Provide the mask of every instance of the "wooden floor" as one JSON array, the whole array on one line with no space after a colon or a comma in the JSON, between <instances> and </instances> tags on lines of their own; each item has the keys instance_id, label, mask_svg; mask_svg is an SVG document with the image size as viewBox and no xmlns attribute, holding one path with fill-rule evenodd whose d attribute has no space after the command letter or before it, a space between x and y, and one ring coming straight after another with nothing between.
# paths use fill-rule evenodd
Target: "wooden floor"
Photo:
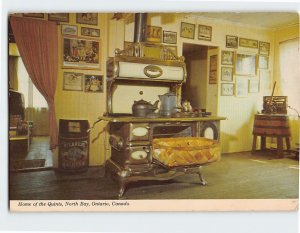
<instances>
[{"instance_id":1,"label":"wooden floor","mask_svg":"<svg viewBox=\"0 0 300 233\"><path fill-rule=\"evenodd\" d=\"M273 199L298 198L299 172L299 162L292 158L276 159L274 154L259 154L253 155L249 152L237 153L223 155L221 161L203 168L203 173L208 185L204 186L200 185L198 176L193 174L182 176L166 182L159 182L155 181L133 183L129 185L122 199ZM80 174L73 174L63 175L51 170L20 173L20 172L10 174L10 200L76 200L80 199L91 200L98 200L117 199L118 187L112 180L105 178L103 168L90 168L87 172Z\"/></svg>"}]
</instances>

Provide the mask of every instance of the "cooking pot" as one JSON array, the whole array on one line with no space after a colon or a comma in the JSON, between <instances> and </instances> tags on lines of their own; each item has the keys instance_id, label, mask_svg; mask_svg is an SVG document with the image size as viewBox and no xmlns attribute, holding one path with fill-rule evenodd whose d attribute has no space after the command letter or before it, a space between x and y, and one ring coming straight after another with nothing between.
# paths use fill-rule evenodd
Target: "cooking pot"
<instances>
[{"instance_id":1,"label":"cooking pot","mask_svg":"<svg viewBox=\"0 0 300 233\"><path fill-rule=\"evenodd\" d=\"M171 92L170 92L163 95L159 95L159 98L161 102L160 107L160 111L159 109L160 115L166 116L170 116L174 113L176 113L178 108L177 107L177 98L175 94Z\"/></svg>"},{"instance_id":2,"label":"cooking pot","mask_svg":"<svg viewBox=\"0 0 300 233\"><path fill-rule=\"evenodd\" d=\"M154 112L158 107L158 104L159 100L156 101L153 105L149 102L146 101L142 99L138 101L134 101L134 104L132 106L132 111L134 116L139 117L145 117L149 114Z\"/></svg>"}]
</instances>

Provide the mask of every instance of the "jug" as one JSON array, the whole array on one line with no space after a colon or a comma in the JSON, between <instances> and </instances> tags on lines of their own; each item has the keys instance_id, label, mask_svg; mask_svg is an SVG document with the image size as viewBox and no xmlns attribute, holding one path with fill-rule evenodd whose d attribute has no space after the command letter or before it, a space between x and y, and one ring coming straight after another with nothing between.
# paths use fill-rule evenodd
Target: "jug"
<instances>
[{"instance_id":1,"label":"jug","mask_svg":"<svg viewBox=\"0 0 300 233\"><path fill-rule=\"evenodd\" d=\"M165 116L171 116L172 114L177 112L177 98L175 94L171 92L170 92L163 95L159 95L159 98L161 102L160 106L160 110L159 111L160 115Z\"/></svg>"}]
</instances>

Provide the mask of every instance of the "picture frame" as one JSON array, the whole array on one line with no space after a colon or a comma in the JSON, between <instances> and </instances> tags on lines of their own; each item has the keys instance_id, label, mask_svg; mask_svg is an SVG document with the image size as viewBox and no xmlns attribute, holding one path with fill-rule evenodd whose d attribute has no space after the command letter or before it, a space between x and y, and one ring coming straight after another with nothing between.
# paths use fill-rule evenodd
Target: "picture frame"
<instances>
[{"instance_id":1,"label":"picture frame","mask_svg":"<svg viewBox=\"0 0 300 233\"><path fill-rule=\"evenodd\" d=\"M62 41L63 49L63 60L62 58L64 68L69 68L92 69L100 69L100 56L101 50L100 52L101 40L95 40L77 37L76 38L72 37L63 37L63 43Z\"/></svg>"},{"instance_id":2,"label":"picture frame","mask_svg":"<svg viewBox=\"0 0 300 233\"><path fill-rule=\"evenodd\" d=\"M164 29L163 34L163 43L172 44L177 44L177 32L169 31L165 31Z\"/></svg>"},{"instance_id":3,"label":"picture frame","mask_svg":"<svg viewBox=\"0 0 300 233\"><path fill-rule=\"evenodd\" d=\"M165 48L167 48L171 50L174 54L174 55L178 56L177 50L177 46L165 46Z\"/></svg>"},{"instance_id":4,"label":"picture frame","mask_svg":"<svg viewBox=\"0 0 300 233\"><path fill-rule=\"evenodd\" d=\"M124 50L129 48L133 43L134 42L124 41Z\"/></svg>"},{"instance_id":5,"label":"picture frame","mask_svg":"<svg viewBox=\"0 0 300 233\"><path fill-rule=\"evenodd\" d=\"M211 57L210 55L209 66L209 84L217 84L217 55L212 55Z\"/></svg>"},{"instance_id":6,"label":"picture frame","mask_svg":"<svg viewBox=\"0 0 300 233\"><path fill-rule=\"evenodd\" d=\"M98 13L76 13L76 23L81 24L93 25L97 26L98 24Z\"/></svg>"},{"instance_id":7,"label":"picture frame","mask_svg":"<svg viewBox=\"0 0 300 233\"><path fill-rule=\"evenodd\" d=\"M24 17L39 18L45 18L45 14L43 13L24 13L22 14Z\"/></svg>"},{"instance_id":8,"label":"picture frame","mask_svg":"<svg viewBox=\"0 0 300 233\"><path fill-rule=\"evenodd\" d=\"M71 25L63 24L61 26L61 31L62 35L72 35L77 36L78 34L78 29L76 28L79 28L75 25Z\"/></svg>"},{"instance_id":9,"label":"picture frame","mask_svg":"<svg viewBox=\"0 0 300 233\"><path fill-rule=\"evenodd\" d=\"M146 41L148 42L161 43L162 33L162 27L153 26L149 25L147 25L146 32Z\"/></svg>"},{"instance_id":10,"label":"picture frame","mask_svg":"<svg viewBox=\"0 0 300 233\"><path fill-rule=\"evenodd\" d=\"M260 89L260 90L265 91L270 91L272 88L271 78L271 74L270 70L260 69L262 70L259 70Z\"/></svg>"},{"instance_id":11,"label":"picture frame","mask_svg":"<svg viewBox=\"0 0 300 233\"><path fill-rule=\"evenodd\" d=\"M84 86L84 90L85 92L96 93L103 93L103 75L85 75L84 77L84 81L85 85Z\"/></svg>"},{"instance_id":12,"label":"picture frame","mask_svg":"<svg viewBox=\"0 0 300 233\"><path fill-rule=\"evenodd\" d=\"M258 57L258 68L261 69L268 69L269 65L269 58L268 56L260 55Z\"/></svg>"},{"instance_id":13,"label":"picture frame","mask_svg":"<svg viewBox=\"0 0 300 233\"><path fill-rule=\"evenodd\" d=\"M269 56L270 50L270 44L269 42L265 42L259 41L259 53L260 55L264 55Z\"/></svg>"},{"instance_id":14,"label":"picture frame","mask_svg":"<svg viewBox=\"0 0 300 233\"><path fill-rule=\"evenodd\" d=\"M241 47L254 48L258 48L258 41L253 39L239 38L239 46Z\"/></svg>"},{"instance_id":15,"label":"picture frame","mask_svg":"<svg viewBox=\"0 0 300 233\"><path fill-rule=\"evenodd\" d=\"M221 67L221 80L224 81L229 82L233 82L233 67Z\"/></svg>"},{"instance_id":16,"label":"picture frame","mask_svg":"<svg viewBox=\"0 0 300 233\"><path fill-rule=\"evenodd\" d=\"M226 47L229 48L238 48L238 37L236 36L226 35Z\"/></svg>"},{"instance_id":17,"label":"picture frame","mask_svg":"<svg viewBox=\"0 0 300 233\"><path fill-rule=\"evenodd\" d=\"M235 52L231 51L222 50L221 53L221 64L224 65L233 65L234 63L234 53Z\"/></svg>"},{"instance_id":18,"label":"picture frame","mask_svg":"<svg viewBox=\"0 0 300 233\"><path fill-rule=\"evenodd\" d=\"M247 97L248 95L248 78L244 77L241 77L237 76L236 79L235 89L235 93L236 97Z\"/></svg>"},{"instance_id":19,"label":"picture frame","mask_svg":"<svg viewBox=\"0 0 300 233\"><path fill-rule=\"evenodd\" d=\"M200 40L211 41L212 39L212 27L210 26L202 25L198 25L198 40Z\"/></svg>"},{"instance_id":20,"label":"picture frame","mask_svg":"<svg viewBox=\"0 0 300 233\"><path fill-rule=\"evenodd\" d=\"M255 76L257 71L257 58L256 54L245 54L237 53L236 56L236 60L235 73L236 75L251 76Z\"/></svg>"},{"instance_id":21,"label":"picture frame","mask_svg":"<svg viewBox=\"0 0 300 233\"><path fill-rule=\"evenodd\" d=\"M81 27L81 35L83 36L96 37L100 37L100 29L95 28Z\"/></svg>"},{"instance_id":22,"label":"picture frame","mask_svg":"<svg viewBox=\"0 0 300 233\"><path fill-rule=\"evenodd\" d=\"M195 35L195 24L188 23L184 22L181 22L180 35L180 37L190 39L194 39Z\"/></svg>"},{"instance_id":23,"label":"picture frame","mask_svg":"<svg viewBox=\"0 0 300 233\"><path fill-rule=\"evenodd\" d=\"M49 13L48 15L48 19L49 21L64 22L69 22L69 13Z\"/></svg>"},{"instance_id":24,"label":"picture frame","mask_svg":"<svg viewBox=\"0 0 300 233\"><path fill-rule=\"evenodd\" d=\"M222 83L221 86L221 95L224 96L233 96L234 94L234 84L232 83Z\"/></svg>"},{"instance_id":25,"label":"picture frame","mask_svg":"<svg viewBox=\"0 0 300 233\"><path fill-rule=\"evenodd\" d=\"M69 72L64 72L63 75L63 90L74 91L83 91L83 76L85 76L81 73Z\"/></svg>"},{"instance_id":26,"label":"picture frame","mask_svg":"<svg viewBox=\"0 0 300 233\"><path fill-rule=\"evenodd\" d=\"M258 93L259 91L259 85L260 83L259 78L253 78L249 79L249 93Z\"/></svg>"}]
</instances>

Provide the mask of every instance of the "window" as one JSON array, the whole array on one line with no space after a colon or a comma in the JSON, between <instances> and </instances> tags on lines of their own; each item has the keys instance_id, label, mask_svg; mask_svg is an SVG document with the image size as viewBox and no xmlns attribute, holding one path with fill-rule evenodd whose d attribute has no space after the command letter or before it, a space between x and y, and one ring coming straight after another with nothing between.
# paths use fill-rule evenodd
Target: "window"
<instances>
[{"instance_id":1,"label":"window","mask_svg":"<svg viewBox=\"0 0 300 233\"><path fill-rule=\"evenodd\" d=\"M288 105L300 112L300 100L299 95L300 91L299 62L299 37L294 39L290 40L280 43L279 47L280 57L280 81L281 95L288 96Z\"/></svg>"}]
</instances>

